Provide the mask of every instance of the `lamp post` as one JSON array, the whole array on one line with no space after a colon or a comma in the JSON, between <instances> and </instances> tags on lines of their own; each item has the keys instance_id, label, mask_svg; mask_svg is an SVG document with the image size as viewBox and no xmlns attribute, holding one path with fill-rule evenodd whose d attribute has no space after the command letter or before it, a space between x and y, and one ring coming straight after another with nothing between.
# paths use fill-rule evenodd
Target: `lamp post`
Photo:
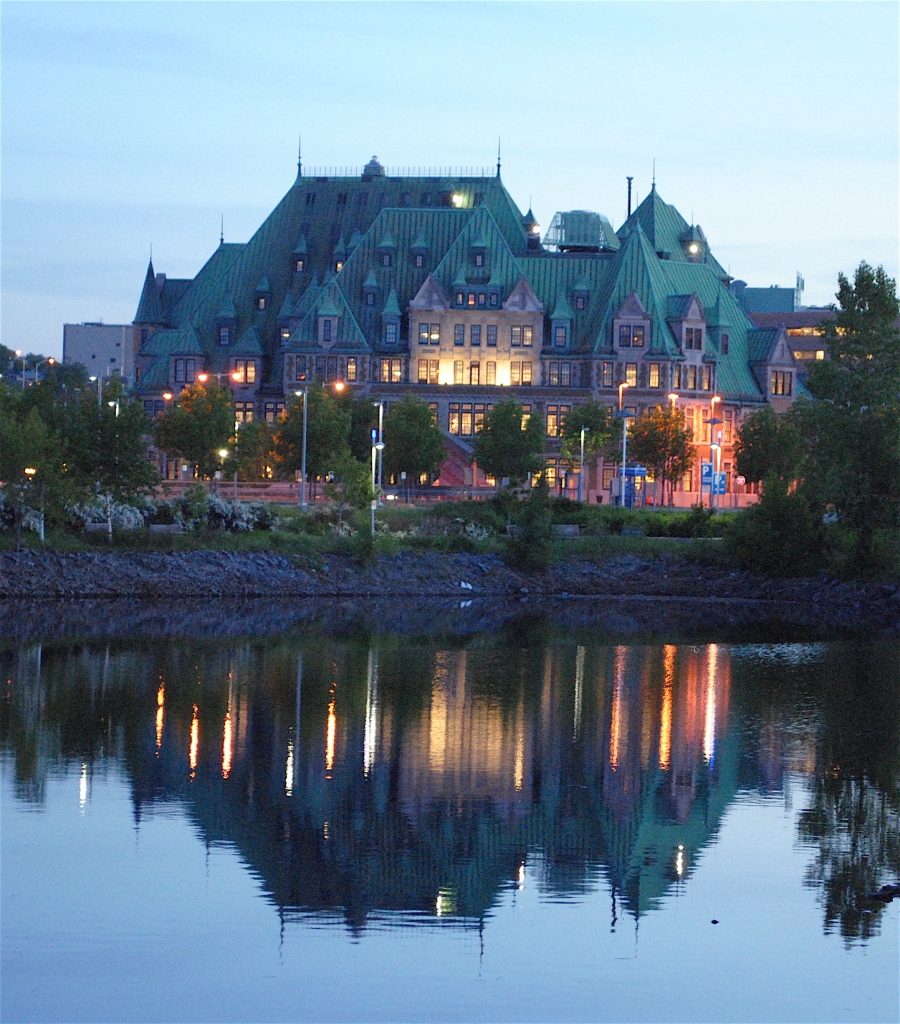
<instances>
[{"instance_id":1,"label":"lamp post","mask_svg":"<svg viewBox=\"0 0 900 1024\"><path fill-rule=\"evenodd\" d=\"M716 440L715 427L723 422L722 420L715 417L715 407L717 403L721 402L721 397L717 395L712 395L710 402L710 416L708 422L710 434L710 465L712 476L710 486L710 495L709 508L713 510L716 483L714 455L714 451L716 447Z\"/></svg>"},{"instance_id":2,"label":"lamp post","mask_svg":"<svg viewBox=\"0 0 900 1024\"><path fill-rule=\"evenodd\" d=\"M38 384L38 372L41 366L47 365L51 366L56 363L56 359L52 357L47 358L49 359L37 361L34 366L34 383ZM23 375L24 373L24 359L23 361Z\"/></svg>"},{"instance_id":3,"label":"lamp post","mask_svg":"<svg viewBox=\"0 0 900 1024\"><path fill-rule=\"evenodd\" d=\"M584 461L585 435L588 429L583 426L580 432L580 466L578 482L578 500L580 504L582 497L583 489L582 485L584 473Z\"/></svg>"},{"instance_id":4,"label":"lamp post","mask_svg":"<svg viewBox=\"0 0 900 1024\"><path fill-rule=\"evenodd\" d=\"M625 507L625 469L627 458L627 419L623 405L623 400L624 390L630 387L629 383L623 382L618 385L618 392L619 400L618 404L620 417L622 420L622 458L620 476L620 506Z\"/></svg>"},{"instance_id":5,"label":"lamp post","mask_svg":"<svg viewBox=\"0 0 900 1024\"><path fill-rule=\"evenodd\" d=\"M670 406L670 419L672 423L672 437L671 439L674 443L674 417L678 398L678 394L674 392L670 392L667 396ZM674 507L674 491L675 481L674 476L669 479L669 505Z\"/></svg>"},{"instance_id":6,"label":"lamp post","mask_svg":"<svg viewBox=\"0 0 900 1024\"><path fill-rule=\"evenodd\" d=\"M378 420L377 449L378 453L377 462L377 479L378 489L376 493L376 500L379 506L381 505L381 498L383 487L383 424L384 404L380 401L371 403L378 408ZM373 477L373 492L375 482Z\"/></svg>"},{"instance_id":7,"label":"lamp post","mask_svg":"<svg viewBox=\"0 0 900 1024\"><path fill-rule=\"evenodd\" d=\"M90 382L96 382L97 388L97 402L98 410L100 410L102 406L102 378L98 375L89 377Z\"/></svg>"},{"instance_id":8,"label":"lamp post","mask_svg":"<svg viewBox=\"0 0 900 1024\"><path fill-rule=\"evenodd\" d=\"M308 425L307 394L307 388L294 390L295 397L302 398L303 404L302 428L301 469L301 486L299 499L299 503L301 510L305 511L307 507L306 474L307 450L307 429Z\"/></svg>"},{"instance_id":9,"label":"lamp post","mask_svg":"<svg viewBox=\"0 0 900 1024\"><path fill-rule=\"evenodd\" d=\"M376 459L380 459L385 445L380 441L373 442L371 450L371 483L373 495L370 506L371 514L371 535L374 540L376 527L376 509L378 502L375 496L376 478Z\"/></svg>"},{"instance_id":10,"label":"lamp post","mask_svg":"<svg viewBox=\"0 0 900 1024\"><path fill-rule=\"evenodd\" d=\"M241 375L239 371L235 371L231 372L227 371L212 372L208 371L202 371L196 375L196 380L204 385L209 381L210 377L215 377L218 386L221 386L221 382L223 377L228 379L236 383L241 381Z\"/></svg>"}]
</instances>

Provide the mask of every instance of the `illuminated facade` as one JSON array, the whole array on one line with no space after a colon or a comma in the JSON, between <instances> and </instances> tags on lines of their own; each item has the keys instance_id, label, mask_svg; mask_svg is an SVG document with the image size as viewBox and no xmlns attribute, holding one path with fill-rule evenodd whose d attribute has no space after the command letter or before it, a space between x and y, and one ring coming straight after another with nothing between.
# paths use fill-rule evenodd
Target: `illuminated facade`
<instances>
[{"instance_id":1,"label":"illuminated facade","mask_svg":"<svg viewBox=\"0 0 900 1024\"><path fill-rule=\"evenodd\" d=\"M341 381L388 405L409 393L428 402L446 439L447 456L439 482L452 486L485 483L471 464L472 440L495 403L512 396L544 424L551 484L563 486L558 437L567 414L576 405L595 400L615 410L625 383L625 410L632 415L673 400L691 426L699 457L709 458L711 441L730 484L734 431L747 413L768 403L787 405L798 392L794 354L781 329L756 328L729 289L730 277L713 256L702 229L689 223L653 189L616 232L598 213L558 213L544 241L531 210L523 216L497 174L392 174L373 157L360 173L339 175L299 172L292 187L247 244L221 244L193 280L172 280L148 267L133 327L136 388L151 416L163 411L163 392L180 389L205 371L225 378L234 395L236 422L260 417L274 422L299 384ZM585 481L591 501L610 494L616 466L599 464ZM699 487L698 466L682 483L688 495ZM577 490L577 473L569 472L566 487ZM711 438L708 420L721 420Z\"/></svg>"}]
</instances>

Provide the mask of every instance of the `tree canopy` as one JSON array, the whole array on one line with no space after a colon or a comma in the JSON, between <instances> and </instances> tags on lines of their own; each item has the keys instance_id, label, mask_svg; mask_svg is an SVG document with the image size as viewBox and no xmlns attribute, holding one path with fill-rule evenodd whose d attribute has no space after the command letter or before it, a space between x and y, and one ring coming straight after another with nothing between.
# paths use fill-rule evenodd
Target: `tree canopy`
<instances>
[{"instance_id":1,"label":"tree canopy","mask_svg":"<svg viewBox=\"0 0 900 1024\"><path fill-rule=\"evenodd\" d=\"M436 425L427 403L409 395L390 407L384 422L384 433L386 445L384 451L384 473L398 477L401 472L406 472L408 480L415 481L423 475L431 475L437 472L444 457L444 447L442 434Z\"/></svg>"},{"instance_id":2,"label":"tree canopy","mask_svg":"<svg viewBox=\"0 0 900 1024\"><path fill-rule=\"evenodd\" d=\"M657 405L634 420L629 436L629 450L635 461L646 466L660 480L663 500L668 483L671 497L675 482L689 470L693 459L691 430L685 426L682 413L668 406Z\"/></svg>"},{"instance_id":3,"label":"tree canopy","mask_svg":"<svg viewBox=\"0 0 900 1024\"><path fill-rule=\"evenodd\" d=\"M157 447L166 452L178 454L194 465L202 478L212 476L220 464L219 450L225 447L234 431L234 415L231 392L213 383L205 384L197 382L185 387L173 408L168 410L154 422L154 436Z\"/></svg>"},{"instance_id":4,"label":"tree canopy","mask_svg":"<svg viewBox=\"0 0 900 1024\"><path fill-rule=\"evenodd\" d=\"M499 480L508 479L511 485L521 484L528 477L542 468L545 438L543 430L537 417L531 416L523 423L523 410L521 405L513 400L506 400L497 404L485 417L482 429L475 438L474 459L482 470Z\"/></svg>"}]
</instances>

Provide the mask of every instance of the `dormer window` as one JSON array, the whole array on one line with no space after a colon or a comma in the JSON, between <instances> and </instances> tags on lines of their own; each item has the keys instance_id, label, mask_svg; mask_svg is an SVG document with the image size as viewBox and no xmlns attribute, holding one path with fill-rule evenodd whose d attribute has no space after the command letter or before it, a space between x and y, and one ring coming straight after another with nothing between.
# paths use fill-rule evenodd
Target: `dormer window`
<instances>
[{"instance_id":1,"label":"dormer window","mask_svg":"<svg viewBox=\"0 0 900 1024\"><path fill-rule=\"evenodd\" d=\"M387 252L380 253L380 265L383 267L391 267L392 263L392 257L391 253Z\"/></svg>"},{"instance_id":2,"label":"dormer window","mask_svg":"<svg viewBox=\"0 0 900 1024\"><path fill-rule=\"evenodd\" d=\"M703 327L684 327L684 349L689 350L702 351L703 347Z\"/></svg>"},{"instance_id":3,"label":"dormer window","mask_svg":"<svg viewBox=\"0 0 900 1024\"><path fill-rule=\"evenodd\" d=\"M375 305L375 293L372 291L367 291L365 295L365 305L370 307Z\"/></svg>"},{"instance_id":4,"label":"dormer window","mask_svg":"<svg viewBox=\"0 0 900 1024\"><path fill-rule=\"evenodd\" d=\"M228 346L231 342L231 325L220 325L218 329L218 344Z\"/></svg>"},{"instance_id":5,"label":"dormer window","mask_svg":"<svg viewBox=\"0 0 900 1024\"><path fill-rule=\"evenodd\" d=\"M296 258L294 264L294 269L296 273L302 273L304 269L305 265L305 260L302 258Z\"/></svg>"},{"instance_id":6,"label":"dormer window","mask_svg":"<svg viewBox=\"0 0 900 1024\"><path fill-rule=\"evenodd\" d=\"M587 303L587 296L582 294L574 295L574 301L575 309L579 311L586 309Z\"/></svg>"},{"instance_id":7,"label":"dormer window","mask_svg":"<svg viewBox=\"0 0 900 1024\"><path fill-rule=\"evenodd\" d=\"M620 348L641 348L645 346L646 332L646 328L644 324L629 324L620 324L618 330L618 344Z\"/></svg>"},{"instance_id":8,"label":"dormer window","mask_svg":"<svg viewBox=\"0 0 900 1024\"><path fill-rule=\"evenodd\" d=\"M333 334L333 323L331 319L327 318L323 318L322 323L322 341L329 344L332 340Z\"/></svg>"},{"instance_id":9,"label":"dormer window","mask_svg":"<svg viewBox=\"0 0 900 1024\"><path fill-rule=\"evenodd\" d=\"M336 260L334 265L335 273L339 273L343 268L344 264L344 260Z\"/></svg>"},{"instance_id":10,"label":"dormer window","mask_svg":"<svg viewBox=\"0 0 900 1024\"><path fill-rule=\"evenodd\" d=\"M414 257L414 266L417 268L423 268L425 264L425 258L423 254L417 253Z\"/></svg>"},{"instance_id":11,"label":"dormer window","mask_svg":"<svg viewBox=\"0 0 900 1024\"><path fill-rule=\"evenodd\" d=\"M720 341L720 350L722 355L727 355L729 351L729 334L722 334Z\"/></svg>"},{"instance_id":12,"label":"dormer window","mask_svg":"<svg viewBox=\"0 0 900 1024\"><path fill-rule=\"evenodd\" d=\"M286 344L290 338L291 332L289 328L285 326L283 326L280 331L280 336L282 344Z\"/></svg>"},{"instance_id":13,"label":"dormer window","mask_svg":"<svg viewBox=\"0 0 900 1024\"><path fill-rule=\"evenodd\" d=\"M480 268L485 266L485 254L482 252L476 252L474 255L474 265Z\"/></svg>"},{"instance_id":14,"label":"dormer window","mask_svg":"<svg viewBox=\"0 0 900 1024\"><path fill-rule=\"evenodd\" d=\"M558 347L564 347L568 341L568 327L564 325L556 325L553 333L554 341L554 345Z\"/></svg>"},{"instance_id":15,"label":"dormer window","mask_svg":"<svg viewBox=\"0 0 900 1024\"><path fill-rule=\"evenodd\" d=\"M266 297L262 295L258 295L256 299L256 309L259 311L263 311L266 309L267 301Z\"/></svg>"}]
</instances>

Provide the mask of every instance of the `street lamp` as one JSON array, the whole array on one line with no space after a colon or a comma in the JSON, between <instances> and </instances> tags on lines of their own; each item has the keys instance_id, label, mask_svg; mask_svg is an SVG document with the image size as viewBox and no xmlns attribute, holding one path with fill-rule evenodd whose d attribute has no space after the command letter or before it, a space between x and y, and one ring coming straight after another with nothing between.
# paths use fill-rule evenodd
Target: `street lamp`
<instances>
[{"instance_id":1,"label":"street lamp","mask_svg":"<svg viewBox=\"0 0 900 1024\"><path fill-rule=\"evenodd\" d=\"M381 498L383 486L383 424L384 404L380 400L372 403L378 410L377 446L378 450L378 468L377 477L378 489L376 493L376 499L379 505L381 504ZM375 482L373 477L373 492Z\"/></svg>"},{"instance_id":2,"label":"street lamp","mask_svg":"<svg viewBox=\"0 0 900 1024\"><path fill-rule=\"evenodd\" d=\"M38 384L38 372L40 367L44 365L53 366L56 362L54 357L47 358L49 359L37 361L34 366L34 383ZM24 372L24 360L23 362L23 374Z\"/></svg>"},{"instance_id":3,"label":"street lamp","mask_svg":"<svg viewBox=\"0 0 900 1024\"><path fill-rule=\"evenodd\" d=\"M88 378L92 382L96 382L97 386L97 402L98 410L100 410L102 406L102 380L99 375L95 376L93 375Z\"/></svg>"},{"instance_id":4,"label":"street lamp","mask_svg":"<svg viewBox=\"0 0 900 1024\"><path fill-rule=\"evenodd\" d=\"M670 406L670 417L672 432L672 437L671 439L674 443L674 436L675 428L674 417L676 408L676 404L679 397L676 392L670 392L667 396ZM669 479L669 505L674 507L674 493L675 481L673 472L673 477ZM665 500L664 494L662 499Z\"/></svg>"},{"instance_id":5,"label":"street lamp","mask_svg":"<svg viewBox=\"0 0 900 1024\"><path fill-rule=\"evenodd\" d=\"M585 435L588 429L583 426L580 432L580 466L578 482L578 498L579 504L582 500L582 484L584 473L584 461Z\"/></svg>"},{"instance_id":6,"label":"street lamp","mask_svg":"<svg viewBox=\"0 0 900 1024\"><path fill-rule=\"evenodd\" d=\"M371 535L374 540L376 527L376 508L378 503L375 495L376 473L376 456L379 460L384 448L384 444L380 441L373 442L371 450L371 482L373 495L370 506L371 512Z\"/></svg>"},{"instance_id":7,"label":"street lamp","mask_svg":"<svg viewBox=\"0 0 900 1024\"><path fill-rule=\"evenodd\" d=\"M307 450L307 388L294 390L295 396L303 399L302 438L301 465L301 480L300 499L299 503L301 510L305 511L307 507L306 472Z\"/></svg>"},{"instance_id":8,"label":"street lamp","mask_svg":"<svg viewBox=\"0 0 900 1024\"><path fill-rule=\"evenodd\" d=\"M22 374L21 376L23 391L26 385L26 362L25 353L21 350L15 350L15 358L22 358Z\"/></svg>"},{"instance_id":9,"label":"street lamp","mask_svg":"<svg viewBox=\"0 0 900 1024\"><path fill-rule=\"evenodd\" d=\"M620 506L624 508L625 502L625 469L627 458L627 416L624 410L623 403L623 398L624 390L632 386L625 382L621 382L618 387L619 403L618 401L619 414L622 421L622 457L620 477Z\"/></svg>"},{"instance_id":10,"label":"street lamp","mask_svg":"<svg viewBox=\"0 0 900 1024\"><path fill-rule=\"evenodd\" d=\"M710 417L708 421L710 433L710 468L711 472L710 495L709 508L713 510L717 477L716 475L717 471L716 466L718 459L714 455L720 446L717 444L715 428L723 422L721 419L715 417L715 407L717 403L721 402L721 397L717 395L712 395L710 402Z\"/></svg>"},{"instance_id":11,"label":"street lamp","mask_svg":"<svg viewBox=\"0 0 900 1024\"><path fill-rule=\"evenodd\" d=\"M211 372L207 371L202 371L196 375L196 380L204 385L209 381L210 377L215 377L217 385L221 386L221 382L223 377L227 378L234 382L240 382L241 376L239 371L228 372L228 371Z\"/></svg>"}]
</instances>

